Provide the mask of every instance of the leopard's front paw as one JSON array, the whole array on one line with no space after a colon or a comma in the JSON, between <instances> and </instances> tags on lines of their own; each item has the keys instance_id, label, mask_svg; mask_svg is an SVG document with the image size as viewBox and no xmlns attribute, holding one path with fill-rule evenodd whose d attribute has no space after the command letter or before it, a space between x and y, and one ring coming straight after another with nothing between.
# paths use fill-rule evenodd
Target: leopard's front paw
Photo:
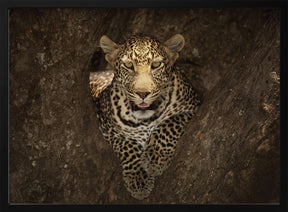
<instances>
[{"instance_id":1,"label":"leopard's front paw","mask_svg":"<svg viewBox=\"0 0 288 212\"><path fill-rule=\"evenodd\" d=\"M128 171L123 170L123 179L125 183L125 185L127 189L131 194L131 196L137 199L142 200L148 197L154 186L154 177L149 175L145 170L141 168L140 170L136 171L132 170Z\"/></svg>"}]
</instances>

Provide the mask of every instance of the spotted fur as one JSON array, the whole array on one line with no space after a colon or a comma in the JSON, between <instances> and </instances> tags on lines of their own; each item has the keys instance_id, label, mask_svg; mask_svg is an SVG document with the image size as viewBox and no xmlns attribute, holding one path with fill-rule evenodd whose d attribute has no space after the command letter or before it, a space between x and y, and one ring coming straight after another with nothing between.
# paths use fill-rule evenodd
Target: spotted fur
<instances>
[{"instance_id":1,"label":"spotted fur","mask_svg":"<svg viewBox=\"0 0 288 212\"><path fill-rule=\"evenodd\" d=\"M179 137L183 134L184 128L186 124L192 117L195 113L200 102L198 97L190 84L184 80L180 73L173 65L184 45L184 39L182 35L177 34L164 43L159 42L157 39L146 36L134 36L121 44L116 44L106 36L103 36L100 41L101 47L106 54L105 58L114 68L114 78L111 84L101 93L97 99L98 115L100 122L100 129L106 141L110 144L121 160L123 178L126 188L134 198L141 199L147 198L154 186L154 180L156 176L161 175L164 170L168 167L173 157ZM93 89L93 79L91 85L92 96L94 94Z\"/></svg>"},{"instance_id":2,"label":"spotted fur","mask_svg":"<svg viewBox=\"0 0 288 212\"><path fill-rule=\"evenodd\" d=\"M111 84L114 77L114 72L111 70L105 70L107 71L95 72L91 72L90 74L89 81L89 85L93 99L96 100L101 92L103 91Z\"/></svg>"}]
</instances>

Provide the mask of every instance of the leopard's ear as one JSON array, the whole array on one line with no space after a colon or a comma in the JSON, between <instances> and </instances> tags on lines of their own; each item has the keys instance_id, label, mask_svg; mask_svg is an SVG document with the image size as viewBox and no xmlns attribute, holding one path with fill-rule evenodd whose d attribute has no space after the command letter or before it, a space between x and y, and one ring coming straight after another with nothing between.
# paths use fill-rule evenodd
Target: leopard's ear
<instances>
[{"instance_id":1,"label":"leopard's ear","mask_svg":"<svg viewBox=\"0 0 288 212\"><path fill-rule=\"evenodd\" d=\"M176 53L180 52L183 48L185 44L185 40L183 36L181 34L177 34L173 36L164 43L165 46L168 47L168 48L171 52Z\"/></svg>"},{"instance_id":2,"label":"leopard's ear","mask_svg":"<svg viewBox=\"0 0 288 212\"><path fill-rule=\"evenodd\" d=\"M103 35L100 40L100 45L102 49L106 55L105 54L105 59L112 65L116 57L118 46L116 43L111 40L108 36L104 35Z\"/></svg>"},{"instance_id":3,"label":"leopard's ear","mask_svg":"<svg viewBox=\"0 0 288 212\"><path fill-rule=\"evenodd\" d=\"M165 48L167 52L170 57L170 65L172 66L174 62L175 62L179 55L178 52L180 52L183 48L185 44L185 40L183 36L181 34L177 34L173 36L164 43Z\"/></svg>"}]
</instances>

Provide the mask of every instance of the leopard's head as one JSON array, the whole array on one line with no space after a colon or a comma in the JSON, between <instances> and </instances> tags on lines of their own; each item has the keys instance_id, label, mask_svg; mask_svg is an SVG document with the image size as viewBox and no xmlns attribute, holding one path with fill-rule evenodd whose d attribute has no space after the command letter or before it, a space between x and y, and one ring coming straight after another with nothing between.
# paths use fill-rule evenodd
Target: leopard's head
<instances>
[{"instance_id":1,"label":"leopard's head","mask_svg":"<svg viewBox=\"0 0 288 212\"><path fill-rule=\"evenodd\" d=\"M100 45L105 54L105 59L115 68L115 80L118 80L124 89L130 101L136 105L139 108L143 110L150 107L165 91L171 80L172 75L171 68L178 57L178 53L182 50L185 42L183 36L179 34L176 34L165 42L161 43L156 39L151 37L138 35L132 37L123 43L119 44L114 43L111 39L104 35L100 40Z\"/></svg>"}]
</instances>

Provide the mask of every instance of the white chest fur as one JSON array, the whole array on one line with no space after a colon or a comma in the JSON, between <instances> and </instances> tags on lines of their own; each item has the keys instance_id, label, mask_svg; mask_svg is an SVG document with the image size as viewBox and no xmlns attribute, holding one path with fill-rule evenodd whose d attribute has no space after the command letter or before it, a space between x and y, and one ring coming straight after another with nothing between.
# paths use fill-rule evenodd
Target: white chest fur
<instances>
[{"instance_id":1,"label":"white chest fur","mask_svg":"<svg viewBox=\"0 0 288 212\"><path fill-rule=\"evenodd\" d=\"M155 113L155 111L153 110L145 110L141 111L143 110L137 110L139 111L134 111L133 114L136 119L148 119L154 115Z\"/></svg>"}]
</instances>

